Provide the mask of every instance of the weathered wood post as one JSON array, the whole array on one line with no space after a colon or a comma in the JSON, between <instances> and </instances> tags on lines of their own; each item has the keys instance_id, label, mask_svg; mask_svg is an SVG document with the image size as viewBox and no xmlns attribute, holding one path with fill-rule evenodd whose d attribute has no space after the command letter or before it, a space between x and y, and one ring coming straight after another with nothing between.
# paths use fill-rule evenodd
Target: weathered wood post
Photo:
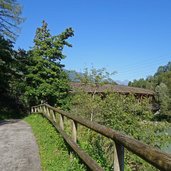
<instances>
[{"instance_id":1,"label":"weathered wood post","mask_svg":"<svg viewBox=\"0 0 171 171\"><path fill-rule=\"evenodd\" d=\"M73 136L71 136L73 141L76 143L77 143L77 122L73 120L71 120L71 121L72 135ZM72 149L69 148L70 160L73 160L74 158Z\"/></svg>"},{"instance_id":2,"label":"weathered wood post","mask_svg":"<svg viewBox=\"0 0 171 171\"><path fill-rule=\"evenodd\" d=\"M45 115L48 116L47 106L45 106Z\"/></svg>"},{"instance_id":3,"label":"weathered wood post","mask_svg":"<svg viewBox=\"0 0 171 171\"><path fill-rule=\"evenodd\" d=\"M43 109L43 114L46 115L46 106L44 104Z\"/></svg>"},{"instance_id":4,"label":"weathered wood post","mask_svg":"<svg viewBox=\"0 0 171 171\"><path fill-rule=\"evenodd\" d=\"M40 110L41 108L41 113L43 113L43 106L41 104Z\"/></svg>"},{"instance_id":5,"label":"weathered wood post","mask_svg":"<svg viewBox=\"0 0 171 171\"><path fill-rule=\"evenodd\" d=\"M49 110L47 106L45 107L46 111L46 114L49 118L50 114L49 116Z\"/></svg>"},{"instance_id":6,"label":"weathered wood post","mask_svg":"<svg viewBox=\"0 0 171 171\"><path fill-rule=\"evenodd\" d=\"M115 141L114 150L114 171L124 171L124 146L116 142Z\"/></svg>"},{"instance_id":7,"label":"weathered wood post","mask_svg":"<svg viewBox=\"0 0 171 171\"><path fill-rule=\"evenodd\" d=\"M59 124L61 129L64 130L64 117L61 113L60 116L60 123Z\"/></svg>"},{"instance_id":8,"label":"weathered wood post","mask_svg":"<svg viewBox=\"0 0 171 171\"><path fill-rule=\"evenodd\" d=\"M52 118L52 114L51 109L48 108L48 111L50 119Z\"/></svg>"},{"instance_id":9,"label":"weathered wood post","mask_svg":"<svg viewBox=\"0 0 171 171\"><path fill-rule=\"evenodd\" d=\"M31 113L34 113L34 107L31 107Z\"/></svg>"},{"instance_id":10,"label":"weathered wood post","mask_svg":"<svg viewBox=\"0 0 171 171\"><path fill-rule=\"evenodd\" d=\"M46 111L46 106L44 104L44 114L45 116L47 112Z\"/></svg>"},{"instance_id":11,"label":"weathered wood post","mask_svg":"<svg viewBox=\"0 0 171 171\"><path fill-rule=\"evenodd\" d=\"M35 106L33 109L33 113L37 112L36 111Z\"/></svg>"},{"instance_id":12,"label":"weathered wood post","mask_svg":"<svg viewBox=\"0 0 171 171\"><path fill-rule=\"evenodd\" d=\"M52 118L54 122L56 122L56 118L55 111L51 110Z\"/></svg>"},{"instance_id":13,"label":"weathered wood post","mask_svg":"<svg viewBox=\"0 0 171 171\"><path fill-rule=\"evenodd\" d=\"M77 121L76 123L73 119L72 122L72 138L75 143L77 143Z\"/></svg>"},{"instance_id":14,"label":"weathered wood post","mask_svg":"<svg viewBox=\"0 0 171 171\"><path fill-rule=\"evenodd\" d=\"M45 115L49 117L49 111L47 106L45 106Z\"/></svg>"},{"instance_id":15,"label":"weathered wood post","mask_svg":"<svg viewBox=\"0 0 171 171\"><path fill-rule=\"evenodd\" d=\"M39 106L39 113L41 113L41 106Z\"/></svg>"}]
</instances>

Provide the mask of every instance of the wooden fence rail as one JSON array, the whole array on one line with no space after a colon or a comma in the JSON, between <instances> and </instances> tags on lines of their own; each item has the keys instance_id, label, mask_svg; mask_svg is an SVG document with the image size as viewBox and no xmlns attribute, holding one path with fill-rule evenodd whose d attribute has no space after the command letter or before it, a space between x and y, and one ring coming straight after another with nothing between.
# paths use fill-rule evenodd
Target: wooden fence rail
<instances>
[{"instance_id":1,"label":"wooden fence rail","mask_svg":"<svg viewBox=\"0 0 171 171\"><path fill-rule=\"evenodd\" d=\"M154 148L141 142L119 132L105 126L99 124L95 122L92 122L64 111L58 109L51 106L47 104L40 104L42 105L34 106L30 109L32 113L41 113L45 115L51 122L66 141L78 155L92 171L102 171L103 169L87 154L77 145L77 125L80 124L106 137L111 139L115 142L114 159L114 171L124 171L124 148L125 148L135 154L149 163L155 167L162 171L171 171L171 155L160 151L160 150ZM64 131L64 117L66 117L72 121L72 140ZM59 115L59 124L58 126L56 120L57 114L56 116L57 112Z\"/></svg>"}]
</instances>

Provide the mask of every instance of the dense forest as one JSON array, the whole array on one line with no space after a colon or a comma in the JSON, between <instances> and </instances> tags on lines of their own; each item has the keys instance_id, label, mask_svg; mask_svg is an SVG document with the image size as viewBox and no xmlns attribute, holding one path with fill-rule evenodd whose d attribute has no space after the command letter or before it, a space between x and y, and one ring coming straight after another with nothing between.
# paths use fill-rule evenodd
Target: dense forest
<instances>
[{"instance_id":1,"label":"dense forest","mask_svg":"<svg viewBox=\"0 0 171 171\"><path fill-rule=\"evenodd\" d=\"M160 110L159 112L162 114L166 114L171 115L171 62L168 62L168 64L163 66L160 66L157 71L154 75L155 76L150 76L145 79L134 80L133 82L129 82L129 84L127 85L131 86L145 88L154 90L156 94L156 98L155 98L157 103L159 104Z\"/></svg>"}]
</instances>

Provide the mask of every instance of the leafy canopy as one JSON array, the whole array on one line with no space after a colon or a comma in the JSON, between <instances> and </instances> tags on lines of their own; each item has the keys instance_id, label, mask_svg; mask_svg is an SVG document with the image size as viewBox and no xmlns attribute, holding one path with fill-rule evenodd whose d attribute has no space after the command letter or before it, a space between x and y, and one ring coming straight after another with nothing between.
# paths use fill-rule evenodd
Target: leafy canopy
<instances>
[{"instance_id":1,"label":"leafy canopy","mask_svg":"<svg viewBox=\"0 0 171 171\"><path fill-rule=\"evenodd\" d=\"M72 28L67 28L65 31L58 35L52 36L49 31L47 23L44 20L41 27L36 29L36 34L34 40L35 45L31 50L29 54L30 64L27 68L29 73L26 76L27 86L25 94L28 98L30 104L37 104L41 102L41 101L46 102L52 105L63 105L65 97L67 97L68 91L69 89L67 76L63 70L64 65L61 64L61 60L65 58L63 54L63 49L65 46L72 47L72 45L67 42L68 38L74 35Z\"/></svg>"},{"instance_id":2,"label":"leafy canopy","mask_svg":"<svg viewBox=\"0 0 171 171\"><path fill-rule=\"evenodd\" d=\"M153 75L155 76L150 76L145 79L134 80L133 82L129 82L130 87L131 86L140 87L151 89L155 91L156 93L156 101L160 106L160 114L171 114L171 106L170 108L171 100L171 62L168 62L168 64L163 66L160 66L157 70L157 72Z\"/></svg>"}]
</instances>

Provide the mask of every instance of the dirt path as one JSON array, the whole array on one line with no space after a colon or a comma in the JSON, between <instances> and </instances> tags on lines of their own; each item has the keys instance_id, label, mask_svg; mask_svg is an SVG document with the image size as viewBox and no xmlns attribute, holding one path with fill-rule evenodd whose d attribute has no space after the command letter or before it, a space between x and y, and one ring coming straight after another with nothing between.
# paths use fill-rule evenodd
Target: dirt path
<instances>
[{"instance_id":1,"label":"dirt path","mask_svg":"<svg viewBox=\"0 0 171 171\"><path fill-rule=\"evenodd\" d=\"M38 148L30 126L25 122L21 120L10 120L6 121L0 122L0 171L41 171L39 156L38 152Z\"/></svg>"}]
</instances>

